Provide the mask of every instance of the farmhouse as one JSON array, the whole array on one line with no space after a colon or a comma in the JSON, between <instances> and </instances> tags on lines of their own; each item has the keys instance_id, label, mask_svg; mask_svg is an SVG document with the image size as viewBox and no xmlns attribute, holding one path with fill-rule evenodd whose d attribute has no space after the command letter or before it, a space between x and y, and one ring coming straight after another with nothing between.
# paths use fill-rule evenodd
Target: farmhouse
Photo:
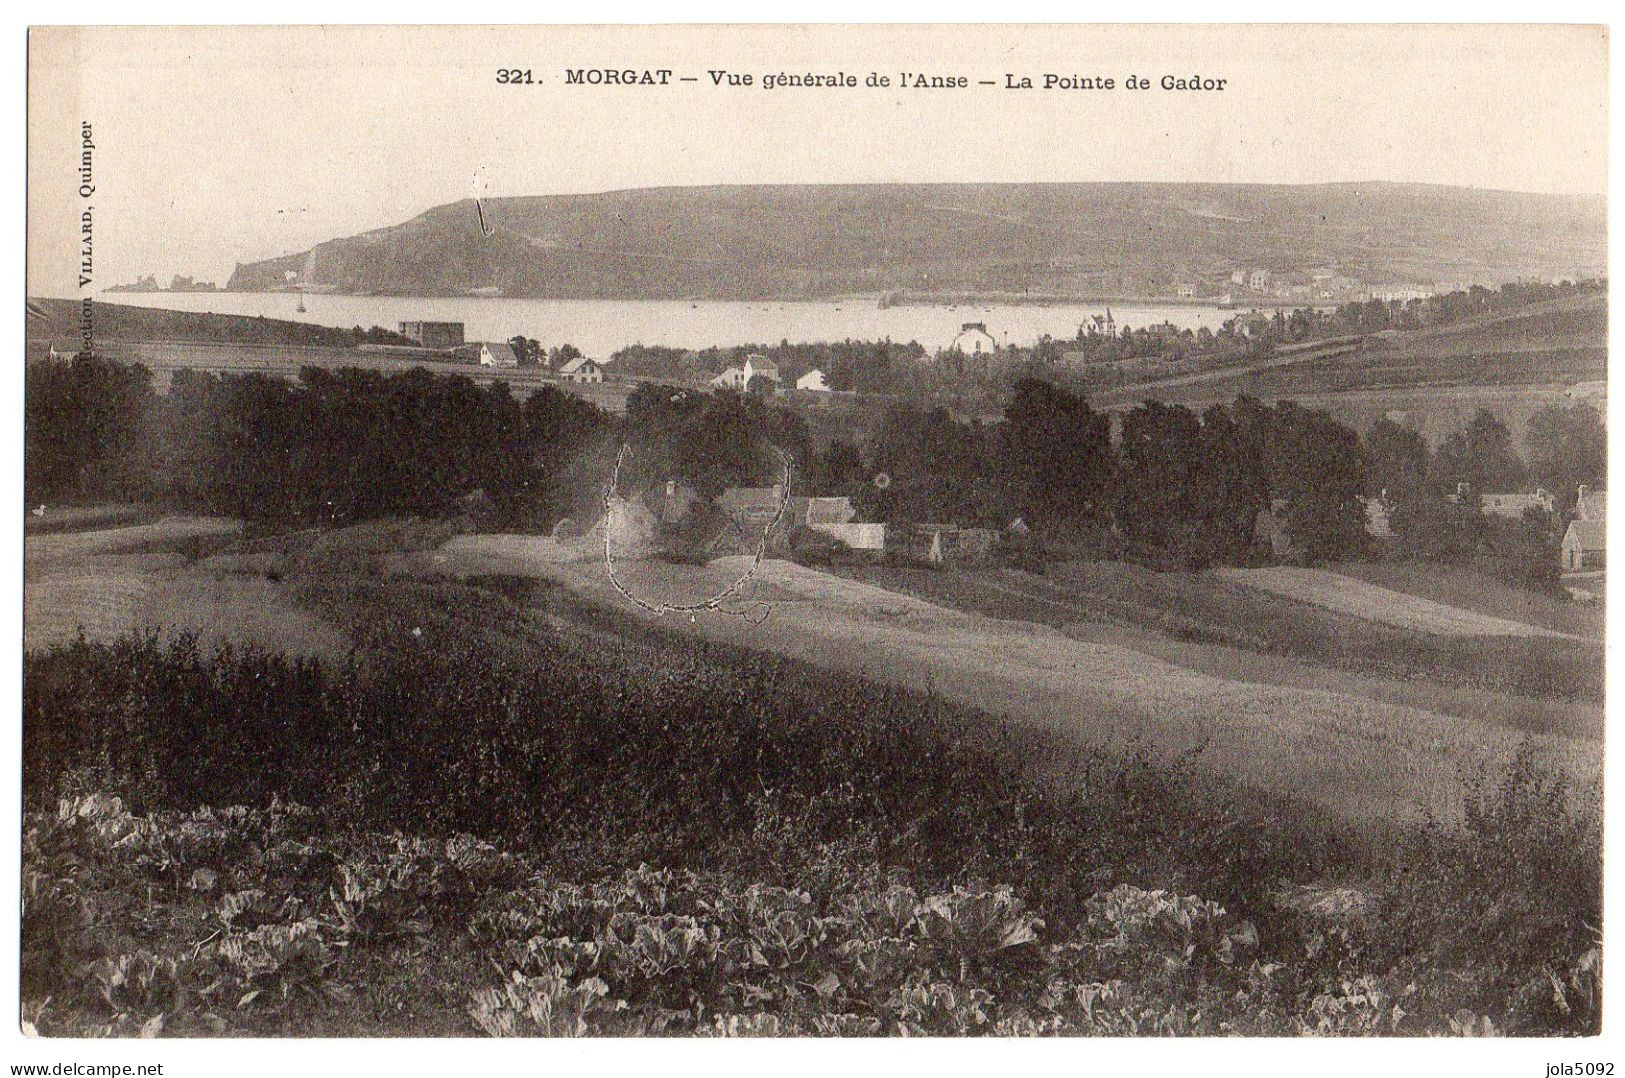
<instances>
[{"instance_id":1,"label":"farmhouse","mask_svg":"<svg viewBox=\"0 0 1625 1078\"><path fill-rule=\"evenodd\" d=\"M987 330L984 322L962 323L961 332L955 337L950 345L949 351L957 351L967 355L977 355L997 351L997 342Z\"/></svg>"},{"instance_id":2,"label":"farmhouse","mask_svg":"<svg viewBox=\"0 0 1625 1078\"><path fill-rule=\"evenodd\" d=\"M1248 338L1255 338L1261 336L1267 332L1269 327L1269 319L1261 315L1254 314L1247 316L1239 316L1231 322L1233 331L1236 335Z\"/></svg>"},{"instance_id":3,"label":"farmhouse","mask_svg":"<svg viewBox=\"0 0 1625 1078\"><path fill-rule=\"evenodd\" d=\"M1592 521L1576 519L1570 523L1562 542L1561 560L1562 570L1570 572L1605 568L1605 524L1602 520Z\"/></svg>"},{"instance_id":4,"label":"farmhouse","mask_svg":"<svg viewBox=\"0 0 1625 1078\"><path fill-rule=\"evenodd\" d=\"M712 387L743 391L747 389L752 379L759 376L769 380L776 388L780 380L780 374L777 366L770 358L757 354L750 354L742 366L731 366L710 381Z\"/></svg>"},{"instance_id":5,"label":"farmhouse","mask_svg":"<svg viewBox=\"0 0 1625 1078\"><path fill-rule=\"evenodd\" d=\"M717 499L717 505L735 525L759 528L767 526L779 512L783 496L782 486L776 484L769 487L729 487Z\"/></svg>"},{"instance_id":6,"label":"farmhouse","mask_svg":"<svg viewBox=\"0 0 1625 1078\"><path fill-rule=\"evenodd\" d=\"M843 524L849 522L857 514L848 497L798 497L791 498L786 511L786 519L794 524L813 527L823 524Z\"/></svg>"},{"instance_id":7,"label":"farmhouse","mask_svg":"<svg viewBox=\"0 0 1625 1078\"><path fill-rule=\"evenodd\" d=\"M454 322L404 321L398 324L400 334L412 340L421 347L448 350L464 345L464 322Z\"/></svg>"},{"instance_id":8,"label":"farmhouse","mask_svg":"<svg viewBox=\"0 0 1625 1078\"><path fill-rule=\"evenodd\" d=\"M848 497L792 497L786 509L784 524L786 532L798 526L829 536L853 550L881 551L885 549L886 525L876 523L861 523L852 521L857 512Z\"/></svg>"},{"instance_id":9,"label":"farmhouse","mask_svg":"<svg viewBox=\"0 0 1625 1078\"><path fill-rule=\"evenodd\" d=\"M1112 337L1116 336L1117 327L1112 313L1108 307L1104 315L1093 315L1086 319L1081 328L1085 336L1097 336Z\"/></svg>"},{"instance_id":10,"label":"farmhouse","mask_svg":"<svg viewBox=\"0 0 1625 1078\"><path fill-rule=\"evenodd\" d=\"M1551 513L1554 507L1554 496L1543 488L1537 488L1534 493L1488 493L1481 495L1480 508L1482 514L1506 517L1512 519L1521 519L1526 510L1535 508Z\"/></svg>"},{"instance_id":11,"label":"farmhouse","mask_svg":"<svg viewBox=\"0 0 1625 1078\"><path fill-rule=\"evenodd\" d=\"M603 382L603 367L598 362L582 355L567 362L558 372L561 377L569 381L583 384Z\"/></svg>"},{"instance_id":12,"label":"farmhouse","mask_svg":"<svg viewBox=\"0 0 1625 1078\"><path fill-rule=\"evenodd\" d=\"M798 390L820 392L829 392L830 388L823 371L815 368L809 371L796 380L794 387Z\"/></svg>"},{"instance_id":13,"label":"farmhouse","mask_svg":"<svg viewBox=\"0 0 1625 1078\"><path fill-rule=\"evenodd\" d=\"M665 485L663 493L651 499L650 507L659 523L666 525L679 525L687 521L699 506L705 503L705 499L690 484L669 479Z\"/></svg>"},{"instance_id":14,"label":"farmhouse","mask_svg":"<svg viewBox=\"0 0 1625 1078\"><path fill-rule=\"evenodd\" d=\"M1365 528L1369 535L1378 539L1391 539L1394 535L1390 518L1390 505L1386 489L1377 497L1360 497L1366 520Z\"/></svg>"},{"instance_id":15,"label":"farmhouse","mask_svg":"<svg viewBox=\"0 0 1625 1078\"><path fill-rule=\"evenodd\" d=\"M990 554L998 539L997 533L987 528L960 528L956 524L927 523L900 525L888 530L886 548L908 559L939 565L954 560L984 558Z\"/></svg>"},{"instance_id":16,"label":"farmhouse","mask_svg":"<svg viewBox=\"0 0 1625 1078\"><path fill-rule=\"evenodd\" d=\"M482 366L500 369L517 368L520 363L510 344L506 342L483 342L479 345L478 362Z\"/></svg>"}]
</instances>

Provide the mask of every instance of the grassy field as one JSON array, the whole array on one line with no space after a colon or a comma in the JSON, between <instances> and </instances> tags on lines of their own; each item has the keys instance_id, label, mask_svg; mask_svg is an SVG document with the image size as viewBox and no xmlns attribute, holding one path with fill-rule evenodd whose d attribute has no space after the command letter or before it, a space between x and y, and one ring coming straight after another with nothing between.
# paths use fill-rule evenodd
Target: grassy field
<instances>
[{"instance_id":1,"label":"grassy field","mask_svg":"<svg viewBox=\"0 0 1625 1078\"><path fill-rule=\"evenodd\" d=\"M1487 574L1462 567L1413 561L1388 560L1340 564L1335 570L1341 575L1498 618L1534 625L1554 632L1602 640L1605 620L1602 604L1583 604L1509 584Z\"/></svg>"},{"instance_id":2,"label":"grassy field","mask_svg":"<svg viewBox=\"0 0 1625 1078\"><path fill-rule=\"evenodd\" d=\"M742 616L656 619L686 635L767 649L836 669L930 690L984 710L1009 715L1060 741L1123 750L1138 744L1169 756L1198 752L1197 767L1211 778L1302 801L1357 827L1457 814L1465 787L1479 770L1499 771L1526 739L1539 759L1589 785L1599 775L1601 648L1589 642L1553 639L1492 641L1437 637L1381 626L1202 574L1155 574L1124 565L1067 565L1045 576L875 568L836 575L768 560L729 610ZM743 571L739 559L722 559L702 569L650 561L618 565L623 586L646 601L695 602L718 592ZM595 563L544 557L533 560L526 574L558 582L611 608L629 609ZM515 572L519 564L511 556L491 560L486 571ZM482 567L464 548L460 571L476 575ZM1275 655L1295 661L1271 673ZM1045 765L1064 772L1064 756Z\"/></svg>"},{"instance_id":3,"label":"grassy field","mask_svg":"<svg viewBox=\"0 0 1625 1078\"><path fill-rule=\"evenodd\" d=\"M1607 378L1607 297L1592 295L1556 300L1481 321L1404 332L1388 338L1366 340L1358 351L1283 364L1272 361L1254 371L1240 363L1235 373L1184 386L1112 389L1099 398L1114 407L1130 405L1149 396L1199 409L1246 394L1268 401L1287 399L1330 412L1335 419L1363 431L1384 414L1436 441L1464 425L1478 407L1488 408L1516 431L1522 431L1532 413L1547 405L1570 403L1564 393L1576 383Z\"/></svg>"},{"instance_id":4,"label":"grassy field","mask_svg":"<svg viewBox=\"0 0 1625 1078\"><path fill-rule=\"evenodd\" d=\"M1260 568L1224 568L1211 570L1223 578L1368 621L1429 635L1457 636L1549 637L1565 635L1521 621L1488 615L1372 583L1366 579L1316 568L1272 566Z\"/></svg>"},{"instance_id":5,"label":"grassy field","mask_svg":"<svg viewBox=\"0 0 1625 1078\"><path fill-rule=\"evenodd\" d=\"M235 541L242 524L231 519L172 515L145 524L52 533L25 537L24 650L37 650L71 642L80 635L101 642L150 627L198 635L207 648L232 641L341 659L349 650L346 638L293 603L287 589L260 572L242 573L209 568L207 560ZM84 522L107 518L106 512L87 510L78 515Z\"/></svg>"},{"instance_id":6,"label":"grassy field","mask_svg":"<svg viewBox=\"0 0 1625 1078\"><path fill-rule=\"evenodd\" d=\"M1240 809L1178 760L1082 752L1059 735L919 692L761 651L691 637L686 628L508 577L447 580L323 570L293 583L310 612L357 642L364 673L242 652L210 658L181 643L82 644L29 657L25 678L23 1020L42 1035L490 1034L915 1035L1584 1033L1597 1022L1596 833L1525 747L1514 766L1483 788L1464 790L1460 827L1415 833L1373 851L1342 844L1286 798ZM832 598L871 603L871 614L917 628L986 620L790 566L769 581L804 598L778 601L761 629ZM1242 698L1219 694L1212 721L1249 722ZM989 643L1006 663L1031 663L1014 631ZM641 566L639 586L659 586L659 572ZM1100 705L1074 695L1074 719Z\"/></svg>"}]
</instances>

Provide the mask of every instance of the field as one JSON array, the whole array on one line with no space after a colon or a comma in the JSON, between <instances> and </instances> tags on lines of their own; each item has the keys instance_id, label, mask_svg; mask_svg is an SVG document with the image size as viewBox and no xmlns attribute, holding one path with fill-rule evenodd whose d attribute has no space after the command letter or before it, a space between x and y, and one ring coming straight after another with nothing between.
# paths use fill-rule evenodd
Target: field
<instances>
[{"instance_id":1,"label":"field","mask_svg":"<svg viewBox=\"0 0 1625 1078\"><path fill-rule=\"evenodd\" d=\"M668 618L681 633L772 650L831 668L930 690L976 707L1012 716L1061 741L1120 750L1140 744L1168 757L1197 752L1197 767L1209 777L1301 801L1334 818L1367 826L1454 816L1477 770L1499 771L1523 744L1540 760L1588 786L1600 775L1601 649L1596 643L1554 638L1452 638L1382 626L1209 576L1154 574L1127 566L1071 564L1040 578L1005 571L855 570L846 578L769 559L730 607L739 617ZM702 570L653 561L619 566L624 587L645 600L692 604L717 593L745 569L739 559L723 559ZM592 558L572 561L551 553L531 558L526 574L555 581L605 604L625 606ZM443 567L468 574L521 571L510 547L487 562L476 555L482 540L469 537ZM1131 636L1107 627L1127 621L1138 631ZM1405 684L1421 676L1432 685Z\"/></svg>"},{"instance_id":2,"label":"field","mask_svg":"<svg viewBox=\"0 0 1625 1078\"><path fill-rule=\"evenodd\" d=\"M1151 397L1200 409L1246 394L1268 401L1286 398L1330 412L1335 419L1362 431L1384 414L1436 442L1465 423L1479 406L1491 410L1515 431L1521 431L1532 413L1547 405L1569 403L1566 393L1576 383L1607 378L1607 296L1595 294L1550 301L1481 320L1368 339L1354 352L1288 361L1281 357L1212 370L1177 384L1159 380L1099 393L1098 402L1119 408Z\"/></svg>"},{"instance_id":3,"label":"field","mask_svg":"<svg viewBox=\"0 0 1625 1078\"><path fill-rule=\"evenodd\" d=\"M278 595L354 643L349 656L326 663L138 638L30 651L25 672L23 1020L42 1035L489 1034L1302 1034L1584 1032L1597 1021L1595 816L1551 767L1585 772L1583 739L1472 727L1461 720L1319 690L1251 685L1033 623L994 618L785 563L770 562L735 611L767 617L646 618L599 594L591 563L504 537L459 537L440 551L463 584L435 572L430 529L408 525L262 545L277 561ZM1385 818L1380 803L1428 787L1414 772L1486 762L1498 747L1509 756L1489 782L1454 785L1453 824L1350 845L1343 830ZM624 583L641 595L699 595L743 569L727 559L697 571L629 562ZM1319 815L1279 781L1246 796L1234 781L1267 774L1249 759L1304 769L1355 800ZM165 570L264 579L266 565L217 553ZM571 581L573 589L478 572L485 548L506 567ZM1173 750L1203 725L1219 743L1181 760ZM381 555L387 538L407 575L339 555ZM1077 739L1139 729L1104 752ZM1308 607L1212 578L1212 588ZM978 684L997 710L966 706ZM913 688L891 683L908 661Z\"/></svg>"},{"instance_id":4,"label":"field","mask_svg":"<svg viewBox=\"0 0 1625 1078\"><path fill-rule=\"evenodd\" d=\"M1365 620L1426 634L1449 636L1547 637L1564 635L1523 622L1499 618L1398 591L1362 579L1320 569L1283 566L1250 569L1218 569L1213 572L1227 579Z\"/></svg>"},{"instance_id":5,"label":"field","mask_svg":"<svg viewBox=\"0 0 1625 1078\"><path fill-rule=\"evenodd\" d=\"M342 636L290 602L286 589L263 577L214 572L198 567L197 557L231 543L242 527L239 522L222 518L170 515L146 524L78 531L63 531L25 537L24 646L28 651L68 643L80 635L104 641L152 627L171 635L184 631L197 634L208 648L230 641L339 658L349 648ZM84 512L79 517L94 523L106 518L106 512Z\"/></svg>"}]
</instances>

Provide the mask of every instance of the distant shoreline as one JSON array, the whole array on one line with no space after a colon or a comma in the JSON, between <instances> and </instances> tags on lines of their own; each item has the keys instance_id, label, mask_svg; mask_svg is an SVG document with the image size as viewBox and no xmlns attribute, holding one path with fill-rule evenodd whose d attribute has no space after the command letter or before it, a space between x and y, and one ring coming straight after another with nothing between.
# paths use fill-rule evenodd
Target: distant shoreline
<instances>
[{"instance_id":1,"label":"distant shoreline","mask_svg":"<svg viewBox=\"0 0 1625 1078\"><path fill-rule=\"evenodd\" d=\"M1108 304L1123 307L1184 307L1234 309L1240 311L1337 306L1333 303L1251 302L1220 303L1220 297L1176 297L1015 292L922 293L918 292L856 293L825 296L713 297L691 296L665 297L576 297L549 295L480 295L461 293L424 294L383 292L350 293L311 288L300 291L287 289L137 290L117 286L104 290L99 296L250 296L303 295L311 298L456 300L579 303L696 303L739 304L786 303L809 304L873 304L878 307L931 307L1020 306L1053 307Z\"/></svg>"}]
</instances>

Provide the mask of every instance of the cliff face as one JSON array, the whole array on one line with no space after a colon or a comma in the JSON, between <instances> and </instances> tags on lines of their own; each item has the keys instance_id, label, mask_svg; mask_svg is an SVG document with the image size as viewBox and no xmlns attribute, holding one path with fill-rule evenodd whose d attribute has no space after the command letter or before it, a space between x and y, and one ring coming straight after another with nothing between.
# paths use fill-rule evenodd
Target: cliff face
<instances>
[{"instance_id":1,"label":"cliff face","mask_svg":"<svg viewBox=\"0 0 1625 1078\"><path fill-rule=\"evenodd\" d=\"M238 266L228 287L246 291L305 287L344 292L443 295L499 290L505 295L557 298L804 298L880 290L1167 294L1183 283L1216 290L1231 268L1263 268L1279 273L1329 266L1369 281L1448 281L1600 273L1606 261L1604 199L1375 183L1308 186L1153 184L763 186L649 189L598 194L471 200L440 206L400 225L323 243L310 251Z\"/></svg>"}]
</instances>

